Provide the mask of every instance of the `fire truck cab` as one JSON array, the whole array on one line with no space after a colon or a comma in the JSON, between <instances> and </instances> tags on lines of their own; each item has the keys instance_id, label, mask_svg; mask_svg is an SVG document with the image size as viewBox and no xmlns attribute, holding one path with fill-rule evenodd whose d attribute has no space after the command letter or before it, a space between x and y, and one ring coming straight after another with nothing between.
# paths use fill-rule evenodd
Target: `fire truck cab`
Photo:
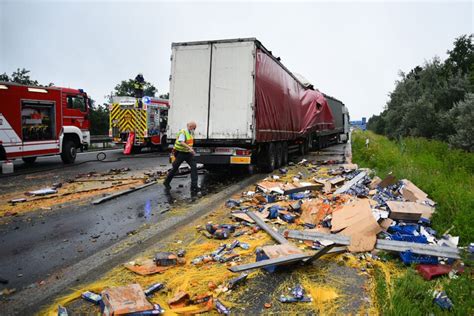
<instances>
[{"instance_id":1,"label":"fire truck cab","mask_svg":"<svg viewBox=\"0 0 474 316\"><path fill-rule=\"evenodd\" d=\"M27 163L33 163L38 156L42 156L60 154L63 162L69 164L75 161L78 149L87 149L90 144L89 119L88 120L90 100L85 92L81 89L75 89L55 87L44 87L30 86L7 82L0 82L0 160L7 160L21 158Z\"/></svg>"}]
</instances>

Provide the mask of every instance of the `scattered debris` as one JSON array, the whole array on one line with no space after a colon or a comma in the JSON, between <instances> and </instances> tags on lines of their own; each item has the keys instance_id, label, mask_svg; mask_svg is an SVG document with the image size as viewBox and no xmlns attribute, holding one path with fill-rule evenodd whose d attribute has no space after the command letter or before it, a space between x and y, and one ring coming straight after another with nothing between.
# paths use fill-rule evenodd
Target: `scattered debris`
<instances>
[{"instance_id":1,"label":"scattered debris","mask_svg":"<svg viewBox=\"0 0 474 316\"><path fill-rule=\"evenodd\" d=\"M46 188L42 189L26 192L25 195L32 196L41 196L53 194L57 193L57 189L55 188Z\"/></svg>"},{"instance_id":2,"label":"scattered debris","mask_svg":"<svg viewBox=\"0 0 474 316\"><path fill-rule=\"evenodd\" d=\"M160 283L155 283L145 290L144 293L147 296L149 296L157 291L158 291L164 288L164 284Z\"/></svg>"},{"instance_id":3,"label":"scattered debris","mask_svg":"<svg viewBox=\"0 0 474 316\"><path fill-rule=\"evenodd\" d=\"M60 316L67 316L69 315L67 309L64 307L60 305L58 305L58 311L57 315Z\"/></svg>"},{"instance_id":4,"label":"scattered debris","mask_svg":"<svg viewBox=\"0 0 474 316\"><path fill-rule=\"evenodd\" d=\"M100 304L102 300L102 296L98 294L88 291L81 293L81 297L86 300L97 305L99 305Z\"/></svg>"},{"instance_id":5,"label":"scattered debris","mask_svg":"<svg viewBox=\"0 0 474 316\"><path fill-rule=\"evenodd\" d=\"M170 268L169 266L158 266L153 259L137 259L137 260L129 262L125 264L124 263L124 267L140 275L150 275L158 273L162 273L166 270Z\"/></svg>"},{"instance_id":6,"label":"scattered debris","mask_svg":"<svg viewBox=\"0 0 474 316\"><path fill-rule=\"evenodd\" d=\"M143 290L139 284L132 284L126 286L106 288L101 294L103 302L103 315L119 315L155 310L154 306L147 300Z\"/></svg>"},{"instance_id":7,"label":"scattered debris","mask_svg":"<svg viewBox=\"0 0 474 316\"><path fill-rule=\"evenodd\" d=\"M454 275L455 274L464 272L464 267L461 265L457 265L456 267L451 265L444 265L438 264L434 265L424 264L420 264L416 266L416 269L424 279L429 280L430 280L434 277L450 274L452 271Z\"/></svg>"},{"instance_id":8,"label":"scattered debris","mask_svg":"<svg viewBox=\"0 0 474 316\"><path fill-rule=\"evenodd\" d=\"M229 281L227 285L228 290L229 289L233 289L237 287L238 285L242 283L247 279L248 275L247 273L242 273L241 275L237 277L230 280Z\"/></svg>"},{"instance_id":9,"label":"scattered debris","mask_svg":"<svg viewBox=\"0 0 474 316\"><path fill-rule=\"evenodd\" d=\"M8 202L12 204L14 205L14 204L27 202L27 199L25 198L16 198L18 199L13 199Z\"/></svg>"},{"instance_id":10,"label":"scattered debris","mask_svg":"<svg viewBox=\"0 0 474 316\"><path fill-rule=\"evenodd\" d=\"M285 303L307 302L312 302L312 301L311 297L307 296L305 296L305 292L302 286L300 285L296 285L291 291L291 295L281 295L279 299L280 302Z\"/></svg>"},{"instance_id":11,"label":"scattered debris","mask_svg":"<svg viewBox=\"0 0 474 316\"><path fill-rule=\"evenodd\" d=\"M216 307L216 311L217 310L219 314L230 315L230 310L223 304L217 299L215 303Z\"/></svg>"},{"instance_id":12,"label":"scattered debris","mask_svg":"<svg viewBox=\"0 0 474 316\"><path fill-rule=\"evenodd\" d=\"M229 215L229 219L197 226L197 232L212 240L205 240L203 248L198 250L169 248L168 252L159 252L152 258L137 259L124 265L127 269L144 276L175 269L181 273L183 268L193 269L197 272L223 270L211 270L216 267L236 273L262 268L269 272L285 269L291 269L293 265L306 265L328 253L348 252L360 254L346 256L383 260L376 256L379 250L398 253L401 261L407 264L415 263L420 274L428 280L440 275L455 277L464 270L460 260L460 253L458 247L459 238L447 234L440 235L430 227L430 220L436 209L436 203L425 193L407 179L397 180L392 174L382 180L367 169L360 169L355 164L342 164L333 168L314 165L305 159L290 169L282 168L262 181L249 190L226 201L223 210ZM236 290L246 282L251 283L248 272L231 278L207 279L200 283L191 276L186 275L185 286L170 286L171 280L162 277L174 272L170 271L158 279L153 277L149 283L153 283L144 292L137 284L115 289L120 292L113 301L110 296L114 288L103 291L104 305L107 299L111 310L119 310L122 298L136 296L129 315L159 314L162 306L150 304L146 299L156 293L157 299L165 285L156 281L166 282L167 294L176 293L168 302L171 312L179 314L192 314L209 312L214 309L220 314L229 315L232 304L219 295ZM318 302L316 291L302 278L278 299L281 303ZM434 301L443 308L450 309L452 304L444 292L437 292ZM100 302L101 295L86 291L91 302ZM362 269L365 274L376 264L368 260ZM187 266L175 267L185 263L184 256L192 256ZM261 229L267 234L266 239L257 234ZM270 308L273 303L267 302L263 307ZM112 194L104 199L114 198ZM138 310L136 304L143 304ZM469 250L474 252L474 244ZM274 244L268 243L271 237ZM260 239L266 242L253 242ZM150 182L143 187L154 184Z\"/></svg>"},{"instance_id":13,"label":"scattered debris","mask_svg":"<svg viewBox=\"0 0 474 316\"><path fill-rule=\"evenodd\" d=\"M434 291L433 294L434 300L433 298L434 303L438 305L441 309L447 310L451 310L453 307L454 306L452 302L444 291Z\"/></svg>"},{"instance_id":14,"label":"scattered debris","mask_svg":"<svg viewBox=\"0 0 474 316\"><path fill-rule=\"evenodd\" d=\"M107 195L103 197L93 201L92 204L95 205L100 204L106 201L116 198L116 197L131 193L132 192L148 187L157 183L156 181L153 181L136 187L132 187L126 190L119 192L113 194Z\"/></svg>"},{"instance_id":15,"label":"scattered debris","mask_svg":"<svg viewBox=\"0 0 474 316\"><path fill-rule=\"evenodd\" d=\"M174 254L170 252L161 252L156 254L154 260L157 266L173 266L177 264L178 262L178 257Z\"/></svg>"}]
</instances>

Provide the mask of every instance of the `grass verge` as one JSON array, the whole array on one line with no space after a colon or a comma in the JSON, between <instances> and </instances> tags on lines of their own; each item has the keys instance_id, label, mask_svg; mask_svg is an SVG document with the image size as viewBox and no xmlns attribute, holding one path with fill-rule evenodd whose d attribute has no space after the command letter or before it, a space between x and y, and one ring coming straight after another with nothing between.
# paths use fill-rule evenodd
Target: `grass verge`
<instances>
[{"instance_id":1,"label":"grass verge","mask_svg":"<svg viewBox=\"0 0 474 316\"><path fill-rule=\"evenodd\" d=\"M400 179L404 178L409 179L429 195L432 199L438 203L435 214L432 219L433 228L441 233L452 227L450 234L460 236L460 245L466 245L473 241L474 227L474 154L452 149L445 143L418 138L409 138L396 141L390 141L385 137L369 132L355 131L352 135L352 141L353 161L363 167L367 167L375 170L378 176L384 177L391 172ZM414 267L409 267L398 277L387 284L380 271L375 270L376 286L375 291L380 313L384 315L416 315L439 314L474 315L474 283L471 278L472 270L472 261L464 260L467 266L466 271L456 279L445 277L438 278L430 281L426 281L416 273ZM431 292L436 289L443 289L453 302L454 308L451 313L442 310L433 303ZM370 140L368 148L364 145L367 138Z\"/></svg>"}]
</instances>

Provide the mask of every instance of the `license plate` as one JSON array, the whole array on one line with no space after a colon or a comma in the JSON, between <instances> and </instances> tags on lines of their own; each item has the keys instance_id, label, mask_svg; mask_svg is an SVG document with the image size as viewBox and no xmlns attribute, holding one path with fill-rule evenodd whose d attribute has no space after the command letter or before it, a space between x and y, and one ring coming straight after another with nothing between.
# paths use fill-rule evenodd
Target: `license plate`
<instances>
[{"instance_id":1,"label":"license plate","mask_svg":"<svg viewBox=\"0 0 474 316\"><path fill-rule=\"evenodd\" d=\"M212 152L210 148L197 148L194 150L198 153L210 153Z\"/></svg>"},{"instance_id":2,"label":"license plate","mask_svg":"<svg viewBox=\"0 0 474 316\"><path fill-rule=\"evenodd\" d=\"M232 164L250 164L251 162L251 157L231 157L230 162Z\"/></svg>"}]
</instances>

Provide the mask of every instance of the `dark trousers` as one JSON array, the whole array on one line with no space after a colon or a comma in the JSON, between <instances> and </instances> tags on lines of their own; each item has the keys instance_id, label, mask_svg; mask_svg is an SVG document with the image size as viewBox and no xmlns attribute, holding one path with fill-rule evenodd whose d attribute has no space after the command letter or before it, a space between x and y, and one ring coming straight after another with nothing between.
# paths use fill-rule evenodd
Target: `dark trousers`
<instances>
[{"instance_id":1,"label":"dark trousers","mask_svg":"<svg viewBox=\"0 0 474 316\"><path fill-rule=\"evenodd\" d=\"M198 179L196 163L193 154L184 152L176 151L175 156L176 158L172 165L172 170L168 173L167 177L164 182L166 184L170 184L170 183L178 170L181 164L185 161L188 163L191 168L191 188L197 188L197 181Z\"/></svg>"}]
</instances>

